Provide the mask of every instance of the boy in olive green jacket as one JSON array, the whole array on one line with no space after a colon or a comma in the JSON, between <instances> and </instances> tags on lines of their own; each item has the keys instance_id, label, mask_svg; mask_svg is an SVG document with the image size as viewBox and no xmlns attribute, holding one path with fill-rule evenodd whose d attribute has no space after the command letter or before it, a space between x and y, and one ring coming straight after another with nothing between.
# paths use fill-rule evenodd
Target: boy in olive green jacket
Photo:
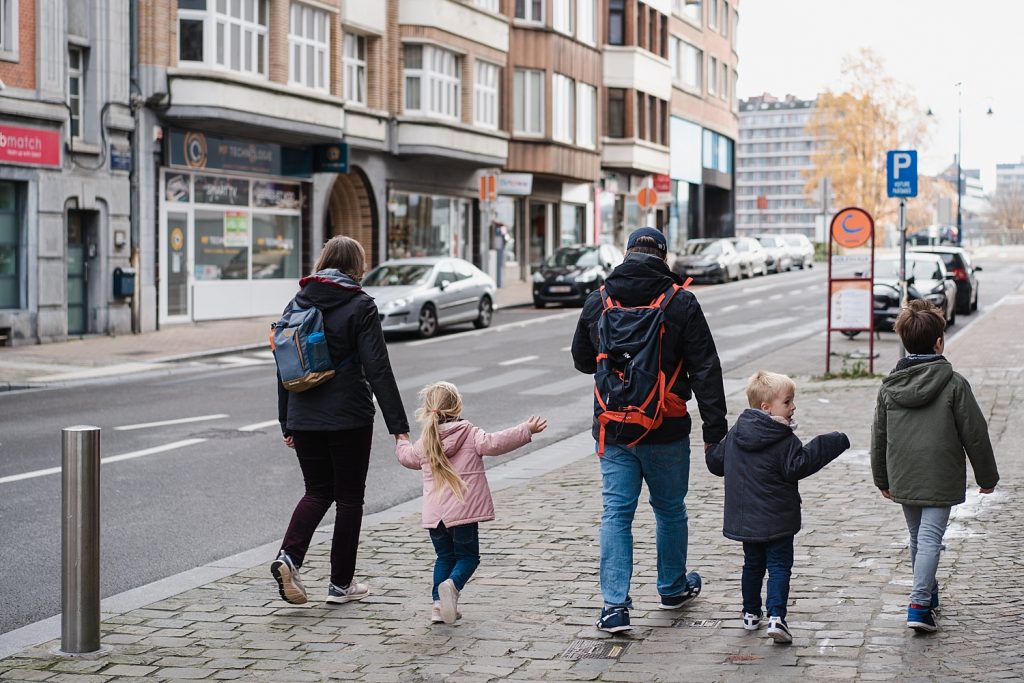
<instances>
[{"instance_id":1,"label":"boy in olive green jacket","mask_svg":"<svg viewBox=\"0 0 1024 683\"><path fill-rule=\"evenodd\" d=\"M937 629L933 613L938 607L937 563L951 507L965 501L966 477L965 454L970 460L981 494L992 493L999 479L986 421L968 383L943 356L945 320L940 310L926 300L913 300L899 315L894 326L908 353L884 381L878 393L871 445L871 463L874 482L884 497L902 505L910 535L910 555L914 575L907 620L908 627L930 633Z\"/></svg>"}]
</instances>

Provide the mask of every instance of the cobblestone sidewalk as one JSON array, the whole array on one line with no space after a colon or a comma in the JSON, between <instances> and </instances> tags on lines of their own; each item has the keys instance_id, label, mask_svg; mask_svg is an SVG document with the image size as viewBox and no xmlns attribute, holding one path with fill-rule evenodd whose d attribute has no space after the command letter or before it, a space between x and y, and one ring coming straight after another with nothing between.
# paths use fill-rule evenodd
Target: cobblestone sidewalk
<instances>
[{"instance_id":1,"label":"cobblestone sidewalk","mask_svg":"<svg viewBox=\"0 0 1024 683\"><path fill-rule=\"evenodd\" d=\"M704 592L688 609L676 613L657 610L653 516L642 502L635 527L634 628L629 637L607 638L593 627L600 602L597 580L600 489L598 468L592 456L496 494L497 521L481 526L482 567L463 593L461 621L452 626L428 624L432 548L415 515L364 530L358 567L373 591L366 600L329 610L321 602L296 608L280 602L265 564L131 612L105 618L103 641L114 653L97 660L61 660L50 654L53 641L0 661L0 679L93 682L139 680L353 681L417 683L431 681L698 681L840 679L916 681L1022 679L1024 670L1024 588L1019 542L1024 532L1019 446L1024 436L1024 342L1018 336L1024 298L1018 295L977 322L948 353L955 366L970 379L988 416L1003 479L994 495L982 497L974 493L954 512L939 573L943 607L938 634L922 637L904 626L910 578L905 529L899 507L882 499L871 484L866 451L877 380L799 384L797 398L802 437L838 428L849 433L854 449L803 484L804 530L797 538L789 620L795 637L792 646L775 646L761 633L744 632L738 621L741 546L721 537L722 487L695 454L691 467L690 518L690 565L705 577ZM303 574L312 596L325 595L329 547L322 543L312 549ZM577 654L607 654L608 658L570 658L573 643Z\"/></svg>"}]
</instances>

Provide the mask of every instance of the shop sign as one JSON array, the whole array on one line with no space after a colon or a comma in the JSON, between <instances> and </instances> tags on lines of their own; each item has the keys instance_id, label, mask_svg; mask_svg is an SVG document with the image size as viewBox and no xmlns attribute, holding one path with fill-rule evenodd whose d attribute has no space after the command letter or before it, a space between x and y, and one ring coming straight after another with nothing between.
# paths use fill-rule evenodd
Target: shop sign
<instances>
[{"instance_id":1,"label":"shop sign","mask_svg":"<svg viewBox=\"0 0 1024 683\"><path fill-rule=\"evenodd\" d=\"M218 176L195 175L195 203L204 204L215 204L235 206L249 206L249 181L242 179L230 178Z\"/></svg>"},{"instance_id":2,"label":"shop sign","mask_svg":"<svg viewBox=\"0 0 1024 683\"><path fill-rule=\"evenodd\" d=\"M656 192L663 193L670 193L672 180L670 176L666 174L655 174L652 176L653 180L653 188Z\"/></svg>"},{"instance_id":3,"label":"shop sign","mask_svg":"<svg viewBox=\"0 0 1024 683\"><path fill-rule=\"evenodd\" d=\"M56 167L61 167L61 149L62 145L61 136L58 131L0 125L0 163L11 163L37 166Z\"/></svg>"},{"instance_id":4,"label":"shop sign","mask_svg":"<svg viewBox=\"0 0 1024 683\"><path fill-rule=\"evenodd\" d=\"M246 247L249 245L248 222L248 215L246 212L234 211L226 211L224 215L224 232L223 245L226 247Z\"/></svg>"},{"instance_id":5,"label":"shop sign","mask_svg":"<svg viewBox=\"0 0 1024 683\"><path fill-rule=\"evenodd\" d=\"M349 149L347 143L338 142L324 145L314 145L313 150L313 172L347 173L349 169Z\"/></svg>"},{"instance_id":6,"label":"shop sign","mask_svg":"<svg viewBox=\"0 0 1024 683\"><path fill-rule=\"evenodd\" d=\"M300 186L296 184L267 181L255 181L253 185L253 206L263 208L294 209L299 209L301 200L300 193Z\"/></svg>"},{"instance_id":7,"label":"shop sign","mask_svg":"<svg viewBox=\"0 0 1024 683\"><path fill-rule=\"evenodd\" d=\"M497 176L497 191L499 195L528 196L532 193L532 187L533 175L529 173L502 173Z\"/></svg>"},{"instance_id":8,"label":"shop sign","mask_svg":"<svg viewBox=\"0 0 1024 683\"><path fill-rule=\"evenodd\" d=\"M312 159L309 149L288 147L276 144L221 137L197 131L172 130L167 138L169 147L169 165L197 169L225 170L283 176L309 176L312 170Z\"/></svg>"}]
</instances>

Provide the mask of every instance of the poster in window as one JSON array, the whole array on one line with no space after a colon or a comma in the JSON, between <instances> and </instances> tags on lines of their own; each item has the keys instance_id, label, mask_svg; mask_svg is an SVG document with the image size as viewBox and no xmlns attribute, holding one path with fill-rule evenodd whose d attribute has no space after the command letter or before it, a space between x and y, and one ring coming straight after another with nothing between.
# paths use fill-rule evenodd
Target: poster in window
<instances>
[{"instance_id":1,"label":"poster in window","mask_svg":"<svg viewBox=\"0 0 1024 683\"><path fill-rule=\"evenodd\" d=\"M248 215L246 212L228 211L224 215L224 238L223 245L226 247L247 247L249 244L248 221Z\"/></svg>"},{"instance_id":2,"label":"poster in window","mask_svg":"<svg viewBox=\"0 0 1024 683\"><path fill-rule=\"evenodd\" d=\"M301 200L299 184L264 181L258 181L253 183L253 200L254 206L262 208L299 209Z\"/></svg>"},{"instance_id":3,"label":"poster in window","mask_svg":"<svg viewBox=\"0 0 1024 683\"><path fill-rule=\"evenodd\" d=\"M165 186L165 197L167 202L182 203L188 203L190 200L190 193L189 174L176 173L167 175Z\"/></svg>"},{"instance_id":4,"label":"poster in window","mask_svg":"<svg viewBox=\"0 0 1024 683\"><path fill-rule=\"evenodd\" d=\"M243 179L229 178L220 176L198 175L194 177L195 187L195 202L201 204L214 204L236 206L249 206L249 181Z\"/></svg>"}]
</instances>

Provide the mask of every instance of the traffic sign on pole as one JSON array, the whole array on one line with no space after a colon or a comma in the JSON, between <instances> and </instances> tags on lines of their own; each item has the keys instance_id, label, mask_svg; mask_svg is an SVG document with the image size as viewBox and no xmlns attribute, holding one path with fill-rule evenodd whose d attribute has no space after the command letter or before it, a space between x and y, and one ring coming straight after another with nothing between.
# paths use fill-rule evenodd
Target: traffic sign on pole
<instances>
[{"instance_id":1,"label":"traffic sign on pole","mask_svg":"<svg viewBox=\"0 0 1024 683\"><path fill-rule=\"evenodd\" d=\"M886 162L887 174L887 197L916 197L918 193L917 150L889 150L887 154Z\"/></svg>"},{"instance_id":2,"label":"traffic sign on pole","mask_svg":"<svg viewBox=\"0 0 1024 683\"><path fill-rule=\"evenodd\" d=\"M641 188L637 193L637 203L640 208L647 209L653 207L657 202L657 192L651 188Z\"/></svg>"}]
</instances>

